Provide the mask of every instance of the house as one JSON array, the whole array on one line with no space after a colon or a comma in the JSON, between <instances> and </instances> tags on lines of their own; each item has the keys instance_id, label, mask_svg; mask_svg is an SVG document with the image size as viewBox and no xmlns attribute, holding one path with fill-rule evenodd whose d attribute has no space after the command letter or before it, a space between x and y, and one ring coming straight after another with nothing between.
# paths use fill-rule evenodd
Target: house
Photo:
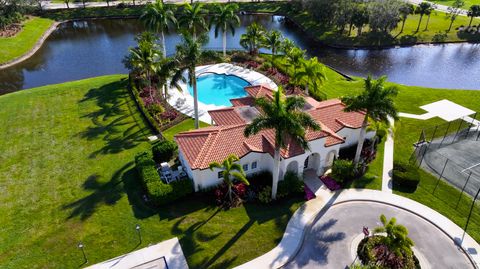
<instances>
[{"instance_id":1,"label":"house","mask_svg":"<svg viewBox=\"0 0 480 269\"><path fill-rule=\"evenodd\" d=\"M254 105L255 98L264 97L268 99L273 99L273 90L266 85L246 86L247 97L230 100L233 106L216 110L209 111L213 125L205 128L180 133L175 136L175 140L179 148L179 158L189 177L193 180L196 191L217 185L221 180L221 170L210 171L209 164L214 161L221 162L230 154L235 154L240 158L240 162L247 175L266 170L272 172L273 167L274 141L274 130L266 130L247 138L244 135L244 129L260 112ZM320 131L307 130L306 136L309 142L310 150L305 152L297 143L288 143L287 147L281 151L280 178L288 171L301 174L307 170L314 170L318 176L331 167L341 148L352 146L357 143L364 117L362 112L344 112L345 105L339 100L335 99L319 102L305 95L306 103L304 108L321 127ZM366 137L372 137L374 133L369 132Z\"/></svg>"}]
</instances>

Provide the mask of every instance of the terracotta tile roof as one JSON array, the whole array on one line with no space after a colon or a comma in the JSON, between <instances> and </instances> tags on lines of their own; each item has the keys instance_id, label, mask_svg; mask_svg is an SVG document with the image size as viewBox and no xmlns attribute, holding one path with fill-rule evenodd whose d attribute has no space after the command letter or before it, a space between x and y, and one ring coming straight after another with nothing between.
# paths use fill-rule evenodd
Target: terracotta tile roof
<instances>
[{"instance_id":1,"label":"terracotta tile roof","mask_svg":"<svg viewBox=\"0 0 480 269\"><path fill-rule=\"evenodd\" d=\"M256 135L247 138L243 136L244 129L248 120L242 116L248 108L246 105L218 110L209 111L212 118L218 126L214 126L192 131L180 133L174 137L176 141L192 169L204 169L208 168L209 163L215 161L222 162L229 154L234 154L241 158L248 153L253 152L270 153L273 157L275 141L274 137L275 135L273 130L265 130ZM307 130L306 135L307 140L310 141L325 138L325 147L343 143L345 140L336 133L344 127L353 128L360 128L364 118L364 113L354 112L344 112L345 105L338 99L334 99L321 102L308 102L313 108L307 111L321 126L321 131L317 131ZM285 149L280 150L282 158L289 158L304 153L304 150L296 143L290 140ZM246 87L246 91L253 96L271 96L272 91L263 86ZM254 110L258 112L254 107L250 107L250 110Z\"/></svg>"},{"instance_id":2,"label":"terracotta tile roof","mask_svg":"<svg viewBox=\"0 0 480 269\"><path fill-rule=\"evenodd\" d=\"M208 111L209 114L216 125L231 125L244 124L247 122L236 112L234 107L229 107L231 108L227 108L221 109Z\"/></svg>"},{"instance_id":3,"label":"terracotta tile roof","mask_svg":"<svg viewBox=\"0 0 480 269\"><path fill-rule=\"evenodd\" d=\"M251 97L256 98L266 97L268 99L273 100L273 93L274 91L267 85L262 84L262 85L249 86L245 87L245 90Z\"/></svg>"},{"instance_id":4,"label":"terracotta tile roof","mask_svg":"<svg viewBox=\"0 0 480 269\"><path fill-rule=\"evenodd\" d=\"M255 100L253 97L249 96L246 97L233 99L230 99L230 101L234 107L245 106L253 106L255 102Z\"/></svg>"}]
</instances>

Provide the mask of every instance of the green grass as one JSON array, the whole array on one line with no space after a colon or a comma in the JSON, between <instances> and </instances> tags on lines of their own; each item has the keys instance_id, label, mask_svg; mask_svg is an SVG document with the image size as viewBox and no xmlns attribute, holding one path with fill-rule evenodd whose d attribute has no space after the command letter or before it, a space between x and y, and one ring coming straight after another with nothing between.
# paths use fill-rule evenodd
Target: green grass
<instances>
[{"instance_id":1,"label":"green grass","mask_svg":"<svg viewBox=\"0 0 480 269\"><path fill-rule=\"evenodd\" d=\"M427 21L427 16L423 17L420 28L418 32L416 30L420 18L418 14L409 16L405 25L404 31L400 34L401 26L401 22L396 29L387 35L379 33L368 33L368 27L364 27L362 36L357 37L357 33L354 29L349 37L347 34L341 34L337 31L333 31L330 29L326 29L314 21L310 15L306 12L297 12L293 11L287 12L288 16L301 26L313 37L325 43L340 46L360 46L364 47L422 43L439 42L474 41L480 41L480 35L458 34L455 28L461 25L468 25L469 18L462 16L458 16L454 23L450 32L447 32L450 22L445 13L436 10L431 16L427 30L425 30ZM480 24L480 19L475 19L472 24ZM441 37L444 33L445 37Z\"/></svg>"},{"instance_id":2,"label":"green grass","mask_svg":"<svg viewBox=\"0 0 480 269\"><path fill-rule=\"evenodd\" d=\"M181 132L188 131L194 129L194 119L190 118L189 118L166 130L162 132L163 137L167 140L173 141L175 135ZM199 121L200 127L204 127L209 126L209 125L205 123L200 121L200 123Z\"/></svg>"},{"instance_id":3,"label":"green grass","mask_svg":"<svg viewBox=\"0 0 480 269\"><path fill-rule=\"evenodd\" d=\"M431 0L431 2L433 2L437 4L449 6L453 6L451 5L456 1L452 0ZM473 5L478 5L480 4L480 0L465 0L465 6L462 8L468 10L469 7Z\"/></svg>"},{"instance_id":4,"label":"green grass","mask_svg":"<svg viewBox=\"0 0 480 269\"><path fill-rule=\"evenodd\" d=\"M2 192L0 199L0 262L2 268L77 268L83 263L83 256L76 246L79 241L83 241L90 264L95 263L177 236L191 268L223 268L241 264L258 256L274 247L280 240L290 216L303 202L297 198L269 206L249 205L227 211L220 211L213 206L214 202L197 195L155 210L146 207L142 202L136 171L133 164L133 158L136 153L150 148L146 138L150 134L126 88L126 77L122 75L113 75L27 90L0 96L0 119L2 123L0 134L0 184ZM137 223L141 225L143 241L140 245L134 228Z\"/></svg>"},{"instance_id":5,"label":"green grass","mask_svg":"<svg viewBox=\"0 0 480 269\"><path fill-rule=\"evenodd\" d=\"M36 43L41 37L44 32L48 30L48 29L53 23L52 19L34 17L28 20L23 23L23 29L16 35L12 37L4 38L0 38L0 64L7 62L22 56L32 49Z\"/></svg>"}]
</instances>

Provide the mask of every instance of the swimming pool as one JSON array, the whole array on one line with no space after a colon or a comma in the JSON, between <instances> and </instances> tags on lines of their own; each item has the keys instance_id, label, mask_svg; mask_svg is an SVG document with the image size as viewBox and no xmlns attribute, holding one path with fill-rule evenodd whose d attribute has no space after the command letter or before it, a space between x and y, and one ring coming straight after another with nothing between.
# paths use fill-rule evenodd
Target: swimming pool
<instances>
[{"instance_id":1,"label":"swimming pool","mask_svg":"<svg viewBox=\"0 0 480 269\"><path fill-rule=\"evenodd\" d=\"M231 106L230 99L244 97L247 95L243 87L249 86L251 84L238 76L222 74L208 73L200 75L197 79L198 101L208 105L227 106ZM187 87L190 94L193 96L193 88L189 84Z\"/></svg>"}]
</instances>

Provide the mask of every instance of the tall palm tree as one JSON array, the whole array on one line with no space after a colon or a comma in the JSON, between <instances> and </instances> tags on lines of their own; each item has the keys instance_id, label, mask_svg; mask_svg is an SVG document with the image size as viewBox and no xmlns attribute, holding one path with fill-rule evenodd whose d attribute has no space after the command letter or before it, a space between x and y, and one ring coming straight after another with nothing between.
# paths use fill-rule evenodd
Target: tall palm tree
<instances>
[{"instance_id":1,"label":"tall palm tree","mask_svg":"<svg viewBox=\"0 0 480 269\"><path fill-rule=\"evenodd\" d=\"M241 35L240 41L240 45L244 48L249 50L250 54L255 55L257 54L259 49L264 43L266 32L263 26L260 25L255 22L246 28L246 33Z\"/></svg>"},{"instance_id":2,"label":"tall palm tree","mask_svg":"<svg viewBox=\"0 0 480 269\"><path fill-rule=\"evenodd\" d=\"M176 73L178 68L177 66L177 62L172 58L165 58L156 63L158 64L157 65L155 69L155 74L158 81L158 83L159 87L163 86L163 93L161 93L161 94L165 100L168 98L168 80ZM177 89L180 88L178 82L179 81L177 81L170 84L170 87L176 87Z\"/></svg>"},{"instance_id":3,"label":"tall palm tree","mask_svg":"<svg viewBox=\"0 0 480 269\"><path fill-rule=\"evenodd\" d=\"M408 230L405 226L397 224L395 218L391 218L389 221L383 214L380 216L380 220L383 226L377 227L374 229L374 233L386 233L385 242L391 252L395 253L398 257L402 257L404 253L409 255L413 254L412 253L411 247L414 247L414 243L408 236Z\"/></svg>"},{"instance_id":4,"label":"tall palm tree","mask_svg":"<svg viewBox=\"0 0 480 269\"><path fill-rule=\"evenodd\" d=\"M407 19L409 15L413 14L415 10L415 8L412 4L406 3L399 9L400 13L400 16L402 20L402 25L400 33L403 33L404 27Z\"/></svg>"},{"instance_id":5,"label":"tall palm tree","mask_svg":"<svg viewBox=\"0 0 480 269\"><path fill-rule=\"evenodd\" d=\"M208 41L208 36L204 35L200 35L196 40L189 33L184 33L182 36L182 43L178 45L176 49L177 51L175 58L177 68L170 82L174 85L179 81L184 80L183 74L186 70L188 78L188 83L193 87L194 99L194 106L195 128L198 129L199 127L198 100L198 93L196 76L195 72L195 68L198 63L203 59L207 57L208 52L204 51L202 48Z\"/></svg>"},{"instance_id":6,"label":"tall palm tree","mask_svg":"<svg viewBox=\"0 0 480 269\"><path fill-rule=\"evenodd\" d=\"M424 31L428 30L429 23L431 16L431 15L437 7L437 5L433 3L431 3L430 9L429 7L426 11L427 19L426 25Z\"/></svg>"},{"instance_id":7,"label":"tall palm tree","mask_svg":"<svg viewBox=\"0 0 480 269\"><path fill-rule=\"evenodd\" d=\"M237 14L236 14L239 8L237 4L229 4L225 5L216 5L214 14L211 18L210 22L210 26L215 25L215 38L217 38L220 30L222 31L223 45L223 56L226 57L227 36L227 32L230 31L234 37L235 33L235 27L240 26L240 19Z\"/></svg>"},{"instance_id":8,"label":"tall palm tree","mask_svg":"<svg viewBox=\"0 0 480 269\"><path fill-rule=\"evenodd\" d=\"M186 29L190 29L190 33L195 41L196 37L197 39L197 34L201 34L201 33L209 28L205 20L205 13L203 8L203 4L199 3L198 1L193 4L186 3L183 7L183 12L180 17L178 21L180 26Z\"/></svg>"},{"instance_id":9,"label":"tall palm tree","mask_svg":"<svg viewBox=\"0 0 480 269\"><path fill-rule=\"evenodd\" d=\"M250 185L246 177L244 170L240 164L236 163L239 159L237 156L232 154L227 157L221 164L217 162L213 162L209 164L209 168L213 171L216 168L221 170L223 180L227 186L227 194L229 198L231 204L233 200L232 195L232 189L235 180L241 182L245 183L246 185Z\"/></svg>"},{"instance_id":10,"label":"tall palm tree","mask_svg":"<svg viewBox=\"0 0 480 269\"><path fill-rule=\"evenodd\" d=\"M357 167L360 157L364 142L366 129L370 118L373 121L378 121L388 123L390 116L394 119L398 119L398 114L393 99L397 94L398 92L396 87L392 86L385 87L386 76L384 76L376 80L372 79L370 75L365 81L365 87L363 92L356 96L351 96L343 97L342 101L346 106L345 111L350 112L355 111L365 113L364 121L363 121L360 133L354 161L355 167Z\"/></svg>"},{"instance_id":11,"label":"tall palm tree","mask_svg":"<svg viewBox=\"0 0 480 269\"><path fill-rule=\"evenodd\" d=\"M274 65L275 57L278 52L278 49L280 49L282 44L283 38L283 36L281 32L277 30L273 30L268 32L264 41L265 43L265 47L271 50L272 54L271 61L272 59L272 66Z\"/></svg>"},{"instance_id":12,"label":"tall palm tree","mask_svg":"<svg viewBox=\"0 0 480 269\"><path fill-rule=\"evenodd\" d=\"M480 5L472 5L469 9L468 13L467 14L469 18L470 16L469 26L468 26L470 29L473 20L475 17L479 17L480 15Z\"/></svg>"},{"instance_id":13,"label":"tall palm tree","mask_svg":"<svg viewBox=\"0 0 480 269\"><path fill-rule=\"evenodd\" d=\"M294 70L293 77L296 77L298 68L300 68L305 57L305 51L297 47L295 47L287 54L286 55L287 62L289 66L293 66Z\"/></svg>"},{"instance_id":14,"label":"tall palm tree","mask_svg":"<svg viewBox=\"0 0 480 269\"><path fill-rule=\"evenodd\" d=\"M309 94L309 85L312 85L316 91L318 89L318 85L327 79L325 72L324 66L318 62L317 57L314 57L309 60L303 60L302 62L303 70L296 74L294 78L295 81L300 82L301 80L305 80L305 94Z\"/></svg>"},{"instance_id":15,"label":"tall palm tree","mask_svg":"<svg viewBox=\"0 0 480 269\"><path fill-rule=\"evenodd\" d=\"M431 3L427 2L421 2L416 8L415 12L420 15L419 23L418 23L417 27L416 32L418 32L424 15L426 14L431 7Z\"/></svg>"},{"instance_id":16,"label":"tall palm tree","mask_svg":"<svg viewBox=\"0 0 480 269\"><path fill-rule=\"evenodd\" d=\"M450 19L450 23L449 27L447 31L448 33L451 29L453 24L456 19L462 12L462 8L465 4L464 0L455 0L452 4L452 5L447 8L448 12L447 15Z\"/></svg>"},{"instance_id":17,"label":"tall palm tree","mask_svg":"<svg viewBox=\"0 0 480 269\"><path fill-rule=\"evenodd\" d=\"M244 130L244 135L248 137L256 134L263 130L273 130L275 134L274 157L274 163L272 189L272 199L276 198L277 189L278 185L280 168L280 151L287 146L289 142L297 143L305 150L309 149L308 141L305 136L307 129L314 130L320 130L319 124L308 114L302 111L305 104L305 99L300 96L294 96L284 97L282 88L279 88L274 94L273 101L263 98L259 98L255 100L255 104L263 111L263 114L254 119Z\"/></svg>"},{"instance_id":18,"label":"tall palm tree","mask_svg":"<svg viewBox=\"0 0 480 269\"><path fill-rule=\"evenodd\" d=\"M140 17L140 19L149 31L156 32L156 33L160 32L162 41L163 51L165 58L167 54L166 51L166 47L165 38L164 34L169 32L170 26L171 24L176 25L177 21L175 17L174 12L169 6L164 5L161 1L158 0L154 3L150 3L146 5Z\"/></svg>"}]
</instances>

